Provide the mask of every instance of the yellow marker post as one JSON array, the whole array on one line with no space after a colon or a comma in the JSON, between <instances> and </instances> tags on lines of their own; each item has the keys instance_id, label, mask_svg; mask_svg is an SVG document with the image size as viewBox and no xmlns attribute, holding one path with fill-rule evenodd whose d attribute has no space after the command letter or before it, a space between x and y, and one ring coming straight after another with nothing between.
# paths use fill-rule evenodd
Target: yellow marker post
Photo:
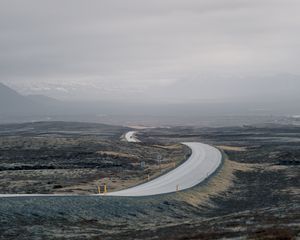
<instances>
[{"instance_id":1,"label":"yellow marker post","mask_svg":"<svg viewBox=\"0 0 300 240\"><path fill-rule=\"evenodd\" d=\"M101 189L99 184L98 187L98 194L101 194Z\"/></svg>"},{"instance_id":2,"label":"yellow marker post","mask_svg":"<svg viewBox=\"0 0 300 240\"><path fill-rule=\"evenodd\" d=\"M107 186L108 185L104 184L104 194L107 193Z\"/></svg>"}]
</instances>

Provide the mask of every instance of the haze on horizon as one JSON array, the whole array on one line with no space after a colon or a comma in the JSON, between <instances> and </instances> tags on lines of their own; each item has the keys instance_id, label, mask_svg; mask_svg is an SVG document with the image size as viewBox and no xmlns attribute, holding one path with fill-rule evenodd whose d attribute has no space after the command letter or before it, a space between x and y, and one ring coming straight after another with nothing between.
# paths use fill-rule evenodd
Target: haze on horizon
<instances>
[{"instance_id":1,"label":"haze on horizon","mask_svg":"<svg viewBox=\"0 0 300 240\"><path fill-rule=\"evenodd\" d=\"M8 0L0 0L0 81L24 94L41 94L59 99L87 101L91 100L153 102L192 102L245 101L258 98L270 101L275 98L285 98L300 95L300 71L299 67L300 45L300 1L296 0L205 0L166 0L162 1L128 0L105 1L101 0L82 1L76 0L47 0L43 1L33 0L24 1Z\"/></svg>"}]
</instances>

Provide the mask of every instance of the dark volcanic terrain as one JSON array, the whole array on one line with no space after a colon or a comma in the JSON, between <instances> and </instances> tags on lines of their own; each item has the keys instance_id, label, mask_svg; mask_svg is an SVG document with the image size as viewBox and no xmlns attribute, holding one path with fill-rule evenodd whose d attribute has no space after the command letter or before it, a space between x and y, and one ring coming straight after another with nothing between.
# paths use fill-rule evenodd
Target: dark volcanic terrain
<instances>
[{"instance_id":1,"label":"dark volcanic terrain","mask_svg":"<svg viewBox=\"0 0 300 240\"><path fill-rule=\"evenodd\" d=\"M1 193L42 192L65 192L94 193L99 179L103 179L114 189L125 187L143 181L148 172L152 176L162 173L157 164L158 154L164 160L161 167L166 170L188 157L190 151L177 143L185 141L199 141L223 148L225 158L222 167L207 181L191 189L173 194L137 198L85 196L69 197L40 197L0 198L0 239L222 239L226 238L249 239L296 239L300 232L300 193L299 189L300 135L300 126L268 124L252 126L217 128L204 128L182 127L149 129L139 130L138 137L144 143L132 144L121 141L123 134L130 128L92 124L55 122L57 123L37 123L17 125L0 125L0 155ZM141 158L146 164L145 169L140 166Z\"/></svg>"},{"instance_id":2,"label":"dark volcanic terrain","mask_svg":"<svg viewBox=\"0 0 300 240\"><path fill-rule=\"evenodd\" d=\"M149 178L152 178L174 167L189 157L190 151L186 146L179 144L131 144L122 140L124 132L131 130L125 127L115 127L106 125L56 122L38 122L40 123L13 125L0 125L0 194L7 193L69 193L92 194L97 193L99 186L106 184L110 191L125 188L143 182Z\"/></svg>"}]
</instances>

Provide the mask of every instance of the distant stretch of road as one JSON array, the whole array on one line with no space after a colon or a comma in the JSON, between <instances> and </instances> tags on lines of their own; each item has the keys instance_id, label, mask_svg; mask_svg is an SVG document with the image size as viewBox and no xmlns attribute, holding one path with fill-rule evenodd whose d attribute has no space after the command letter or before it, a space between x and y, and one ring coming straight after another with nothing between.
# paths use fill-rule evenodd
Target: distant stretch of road
<instances>
[{"instance_id":1,"label":"distant stretch of road","mask_svg":"<svg viewBox=\"0 0 300 240\"><path fill-rule=\"evenodd\" d=\"M155 179L143 184L134 187L119 191L103 194L100 196L132 196L136 197L141 196L149 196L175 192L190 188L197 185L202 182L215 172L222 162L222 155L219 150L209 145L196 142L185 142L184 144L191 148L192 153L188 160L173 170ZM50 196L54 197L65 196L77 196L70 194L0 194L0 197L41 197ZM131 131L125 134L125 139L129 142L141 142L135 137L136 131ZM98 194L91 194L92 197Z\"/></svg>"},{"instance_id":2,"label":"distant stretch of road","mask_svg":"<svg viewBox=\"0 0 300 240\"><path fill-rule=\"evenodd\" d=\"M140 140L139 140L135 137L136 133L136 131L130 131L126 133L125 136L126 141L131 142L140 142Z\"/></svg>"},{"instance_id":3,"label":"distant stretch of road","mask_svg":"<svg viewBox=\"0 0 300 240\"><path fill-rule=\"evenodd\" d=\"M171 171L153 180L143 184L127 189L115 192L108 193L105 195L112 196L146 196L155 195L174 192L190 188L197 185L207 179L211 174L215 172L221 163L222 159L222 155L219 150L209 145L196 142L187 142L182 144L184 144L191 148L192 154L189 159L182 164L178 167Z\"/></svg>"}]
</instances>

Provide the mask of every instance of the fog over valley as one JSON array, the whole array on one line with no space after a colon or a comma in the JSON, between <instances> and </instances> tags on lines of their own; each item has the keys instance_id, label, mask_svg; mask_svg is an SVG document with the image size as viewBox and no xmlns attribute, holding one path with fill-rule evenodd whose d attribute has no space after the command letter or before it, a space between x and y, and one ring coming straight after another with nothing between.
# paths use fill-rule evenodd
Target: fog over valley
<instances>
[{"instance_id":1,"label":"fog over valley","mask_svg":"<svg viewBox=\"0 0 300 240\"><path fill-rule=\"evenodd\" d=\"M299 53L300 32L299 1L262 0L246 1L227 0L205 1L140 1L136 0L120 1L90 1L88 5L78 0L68 1L33 1L20 2L3 0L0 4L0 80L5 86L1 85L1 117L8 115L33 115L50 117L63 115L102 116L111 115L160 116L181 117L214 115L299 115L300 90ZM12 93L7 87L17 92Z\"/></svg>"}]
</instances>

